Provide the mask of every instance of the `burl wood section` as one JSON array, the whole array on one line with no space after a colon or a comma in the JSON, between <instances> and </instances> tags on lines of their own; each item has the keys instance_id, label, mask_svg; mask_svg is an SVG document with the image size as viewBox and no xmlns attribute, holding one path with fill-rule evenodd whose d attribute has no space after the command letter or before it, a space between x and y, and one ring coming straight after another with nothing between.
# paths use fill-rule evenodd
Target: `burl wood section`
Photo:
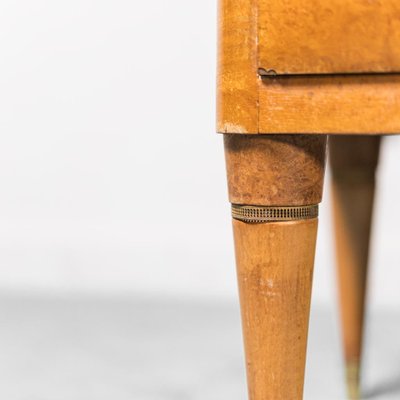
<instances>
[{"instance_id":1,"label":"burl wood section","mask_svg":"<svg viewBox=\"0 0 400 400\"><path fill-rule=\"evenodd\" d=\"M281 206L293 206L319 204L321 201L325 164L326 136L298 135L261 135L257 136L229 135L224 135L225 154L227 170L229 197L230 202L234 204Z\"/></svg>"},{"instance_id":2,"label":"burl wood section","mask_svg":"<svg viewBox=\"0 0 400 400\"><path fill-rule=\"evenodd\" d=\"M307 221L255 224L250 224L239 221L233 221L239 289L247 366L249 400L302 400L310 302L317 223L317 219Z\"/></svg>"},{"instance_id":3,"label":"burl wood section","mask_svg":"<svg viewBox=\"0 0 400 400\"><path fill-rule=\"evenodd\" d=\"M398 71L400 56L399 2L392 0L382 1L306 0L219 0L219 25L217 125L217 132L247 134L268 133L285 134L291 133L340 134L400 134L400 78L399 74L375 75L347 75L356 71L367 72ZM274 68L279 72L325 73L335 74L339 71L345 75L296 76L292 75L261 77L259 73ZM328 22L332 33L321 34L318 29L327 29ZM285 9L288 15L280 15ZM354 45L357 49L351 52Z\"/></svg>"},{"instance_id":4,"label":"burl wood section","mask_svg":"<svg viewBox=\"0 0 400 400\"><path fill-rule=\"evenodd\" d=\"M332 172L332 191L337 257L340 303L344 350L347 369L347 377L350 399L358 398L360 363L362 352L365 300L367 278L369 245L375 186L375 174L378 161L380 142L380 137L366 137L362 136L344 137L335 136L329 138L330 160Z\"/></svg>"}]
</instances>

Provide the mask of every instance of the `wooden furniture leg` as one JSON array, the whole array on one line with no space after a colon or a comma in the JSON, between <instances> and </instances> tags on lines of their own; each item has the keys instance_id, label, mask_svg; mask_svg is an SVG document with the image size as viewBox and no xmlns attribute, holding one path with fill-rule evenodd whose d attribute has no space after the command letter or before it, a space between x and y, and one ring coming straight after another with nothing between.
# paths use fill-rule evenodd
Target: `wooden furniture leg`
<instances>
[{"instance_id":1,"label":"wooden furniture leg","mask_svg":"<svg viewBox=\"0 0 400 400\"><path fill-rule=\"evenodd\" d=\"M249 400L301 400L303 396L303 386L313 268L317 227L318 204L321 200L325 162L326 135L231 135L225 134L224 139L230 200L232 204L233 225L239 289L247 368Z\"/></svg>"},{"instance_id":2,"label":"wooden furniture leg","mask_svg":"<svg viewBox=\"0 0 400 400\"><path fill-rule=\"evenodd\" d=\"M346 374L349 399L359 399L360 364L362 349L362 344L369 245L375 186L375 173L378 162L380 136L331 136L329 140L330 162L332 173L332 187L334 220L336 244L338 280L341 314L342 332L346 365Z\"/></svg>"}]
</instances>

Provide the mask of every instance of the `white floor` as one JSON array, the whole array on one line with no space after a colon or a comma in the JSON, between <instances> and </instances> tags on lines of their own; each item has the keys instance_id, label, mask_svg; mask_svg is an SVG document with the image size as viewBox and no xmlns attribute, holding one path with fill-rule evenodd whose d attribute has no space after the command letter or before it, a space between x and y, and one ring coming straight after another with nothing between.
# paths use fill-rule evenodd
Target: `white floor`
<instances>
[{"instance_id":1,"label":"white floor","mask_svg":"<svg viewBox=\"0 0 400 400\"><path fill-rule=\"evenodd\" d=\"M0 399L11 400L246 400L239 316L236 304L205 304L181 300L126 298L117 299L95 298L19 297L2 295L0 299ZM364 399L400 399L400 314L386 312L373 314L369 319L364 386ZM312 314L305 395L305 400L344 400L344 392L335 313L322 309L314 309Z\"/></svg>"}]
</instances>

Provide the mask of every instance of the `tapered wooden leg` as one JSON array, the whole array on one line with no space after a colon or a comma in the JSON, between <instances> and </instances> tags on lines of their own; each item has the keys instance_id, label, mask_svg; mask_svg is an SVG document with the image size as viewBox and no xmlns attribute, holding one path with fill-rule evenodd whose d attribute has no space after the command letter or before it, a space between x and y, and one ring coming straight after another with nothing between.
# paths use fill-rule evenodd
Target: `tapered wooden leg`
<instances>
[{"instance_id":1,"label":"tapered wooden leg","mask_svg":"<svg viewBox=\"0 0 400 400\"><path fill-rule=\"evenodd\" d=\"M322 193L325 159L326 136L290 135L225 135L225 149L230 200L232 204L233 224L239 288L247 368L249 400L301 400L303 396L304 372L315 246L317 230L317 212Z\"/></svg>"},{"instance_id":2,"label":"tapered wooden leg","mask_svg":"<svg viewBox=\"0 0 400 400\"><path fill-rule=\"evenodd\" d=\"M375 173L378 161L380 142L380 136L369 137L365 136L331 136L329 140L330 156L330 161L332 172L332 188L334 220L336 244L338 280L344 350L346 364L348 393L350 399L359 399L360 363L361 359L365 301L370 233L374 198L375 180Z\"/></svg>"}]
</instances>

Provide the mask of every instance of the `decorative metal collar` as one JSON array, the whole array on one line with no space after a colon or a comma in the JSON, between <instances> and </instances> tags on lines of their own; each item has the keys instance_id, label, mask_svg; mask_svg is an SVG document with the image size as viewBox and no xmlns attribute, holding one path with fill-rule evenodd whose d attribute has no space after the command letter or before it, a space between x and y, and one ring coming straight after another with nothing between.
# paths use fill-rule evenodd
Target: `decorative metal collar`
<instances>
[{"instance_id":1,"label":"decorative metal collar","mask_svg":"<svg viewBox=\"0 0 400 400\"><path fill-rule=\"evenodd\" d=\"M232 217L235 219L250 223L260 223L282 221L291 221L311 219L318 217L318 205L294 206L260 206L240 205L232 204Z\"/></svg>"}]
</instances>

